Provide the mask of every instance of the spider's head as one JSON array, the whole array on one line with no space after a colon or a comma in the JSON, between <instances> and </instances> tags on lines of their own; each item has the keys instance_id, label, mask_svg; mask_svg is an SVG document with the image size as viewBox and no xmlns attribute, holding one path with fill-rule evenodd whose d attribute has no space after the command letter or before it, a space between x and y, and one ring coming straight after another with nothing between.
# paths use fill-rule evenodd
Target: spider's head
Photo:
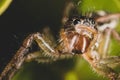
<instances>
[{"instance_id":1,"label":"spider's head","mask_svg":"<svg viewBox=\"0 0 120 80\"><path fill-rule=\"evenodd\" d=\"M72 17L68 20L64 26L64 27L65 32L73 32L87 37L92 38L93 38L93 33L94 35L97 31L96 24L93 18L91 18L84 16L74 16Z\"/></svg>"},{"instance_id":2,"label":"spider's head","mask_svg":"<svg viewBox=\"0 0 120 80\"><path fill-rule=\"evenodd\" d=\"M94 25L96 25L94 20L93 18L89 18L84 16L74 16L68 20L65 24L64 26L64 30L66 35L66 37L68 41L67 45L68 43L69 45L69 53L71 50L71 52L79 54L77 53L83 53L87 51L87 49L91 42L94 38L94 34L98 33L97 32L96 26Z\"/></svg>"},{"instance_id":3,"label":"spider's head","mask_svg":"<svg viewBox=\"0 0 120 80\"><path fill-rule=\"evenodd\" d=\"M64 28L66 31L74 31L78 33L84 33L84 31L92 33L96 32L97 30L95 22L93 18L91 18L84 16L74 16L72 17L65 23Z\"/></svg>"}]
</instances>

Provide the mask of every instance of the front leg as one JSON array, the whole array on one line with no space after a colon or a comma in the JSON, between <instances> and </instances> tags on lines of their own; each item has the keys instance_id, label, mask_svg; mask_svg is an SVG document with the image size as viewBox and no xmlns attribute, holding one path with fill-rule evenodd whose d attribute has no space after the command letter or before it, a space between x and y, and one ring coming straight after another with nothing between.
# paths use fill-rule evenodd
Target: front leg
<instances>
[{"instance_id":1,"label":"front leg","mask_svg":"<svg viewBox=\"0 0 120 80\"><path fill-rule=\"evenodd\" d=\"M83 54L83 56L91 65L94 69L94 70L100 74L107 76L110 80L120 80L120 72L119 74L116 70L115 72L115 67L119 66L120 64L120 56L111 56L111 57L107 55L108 51L108 49L110 38L112 33L114 38L115 37L119 42L119 36L117 33L117 37L113 35L116 35L116 32L112 32L115 30L111 29L109 29L109 28L105 30L105 34L104 35L105 38L101 37L103 38L101 43L100 43L97 51L92 51L88 53L93 53L93 55L92 56L88 56L86 52L86 54ZM103 55L101 56L99 58L99 55ZM94 54L95 57L93 57ZM104 45L103 43L104 41ZM96 54L98 55L95 55Z\"/></svg>"},{"instance_id":2,"label":"front leg","mask_svg":"<svg viewBox=\"0 0 120 80\"><path fill-rule=\"evenodd\" d=\"M104 76L109 78L111 80L120 80L119 74L115 71L113 71L115 70L106 64L101 63L98 61L97 61L92 64L94 65L92 65L94 70L98 73Z\"/></svg>"},{"instance_id":3,"label":"front leg","mask_svg":"<svg viewBox=\"0 0 120 80\"><path fill-rule=\"evenodd\" d=\"M92 67L94 71L98 72L96 73L103 75L101 76L106 76L107 77L111 80L120 80L120 73L119 75L116 71L115 72L113 68L108 65L108 63L109 61L106 62L105 63L106 59L103 64L103 60L99 59L97 59L93 58L88 55L86 54L88 53L86 53L81 56L85 57L83 58L87 60ZM119 58L118 60L119 60L120 60ZM120 61L119 61L117 62L120 62ZM115 58L114 57L114 59L115 59ZM110 58L110 60L111 60L111 59Z\"/></svg>"},{"instance_id":4,"label":"front leg","mask_svg":"<svg viewBox=\"0 0 120 80\"><path fill-rule=\"evenodd\" d=\"M43 51L44 54L42 55L48 57L53 61L55 61L55 60L68 57L69 58L73 56L72 54L64 53L66 54L62 53L64 54L58 53L60 52L56 49L55 49L48 44L44 39L40 33L37 33L29 35L24 41L23 44L17 52L13 58L10 62L5 68L1 74L0 76L0 80L11 80L14 75L17 70L18 72L18 69L20 69L22 65L29 55L29 47L31 47L33 42L36 41L38 45ZM30 57L33 58L35 59L37 56L35 57Z\"/></svg>"},{"instance_id":5,"label":"front leg","mask_svg":"<svg viewBox=\"0 0 120 80\"><path fill-rule=\"evenodd\" d=\"M16 71L20 68L24 61L27 54L29 50L29 48L32 44L33 40L33 36L35 35L31 34L33 35L29 35L24 41L21 47L20 48L16 53L12 59L8 64L0 75L0 80L11 80L12 77Z\"/></svg>"},{"instance_id":6,"label":"front leg","mask_svg":"<svg viewBox=\"0 0 120 80\"><path fill-rule=\"evenodd\" d=\"M29 52L29 48L32 47L32 43L35 41L39 41L38 44L41 45L43 46L41 46L44 51L50 55L51 48L50 47L50 46L46 44L46 43L42 37L38 37L40 38L40 40L37 40L37 37L42 35L39 33L34 33L36 34L32 34L27 37L23 42L22 46L20 48L16 53L12 59L8 64L0 75L0 80L11 80L14 75L17 70L18 72L18 68L19 70L26 59L27 56ZM41 43L40 41L41 40Z\"/></svg>"},{"instance_id":7,"label":"front leg","mask_svg":"<svg viewBox=\"0 0 120 80\"><path fill-rule=\"evenodd\" d=\"M44 50L46 54L43 55L47 55L52 56L51 51L52 53L56 51L52 50L52 48L45 42L43 38L42 38L40 33L34 33L36 34L32 34L27 37L23 42L22 46L20 48L16 53L12 59L8 64L0 75L0 80L11 80L14 75L17 70L18 72L18 68L19 70L26 59L27 56L29 52L29 48L32 47L32 44L35 40L37 42L39 46L43 49L43 52Z\"/></svg>"}]
</instances>

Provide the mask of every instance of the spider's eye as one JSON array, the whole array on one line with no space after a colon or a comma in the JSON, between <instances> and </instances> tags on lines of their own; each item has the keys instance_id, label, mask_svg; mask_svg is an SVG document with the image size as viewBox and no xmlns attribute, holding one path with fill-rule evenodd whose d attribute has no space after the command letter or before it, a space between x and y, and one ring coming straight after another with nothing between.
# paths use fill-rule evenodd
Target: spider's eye
<instances>
[{"instance_id":1,"label":"spider's eye","mask_svg":"<svg viewBox=\"0 0 120 80\"><path fill-rule=\"evenodd\" d=\"M85 19L83 23L83 25L89 26L90 24L90 23L89 19Z\"/></svg>"},{"instance_id":2,"label":"spider's eye","mask_svg":"<svg viewBox=\"0 0 120 80\"><path fill-rule=\"evenodd\" d=\"M77 19L73 21L74 26L75 25L80 23L80 21L81 20Z\"/></svg>"},{"instance_id":3,"label":"spider's eye","mask_svg":"<svg viewBox=\"0 0 120 80\"><path fill-rule=\"evenodd\" d=\"M93 18L84 18L83 21L83 25L85 25L91 27L95 27L95 22Z\"/></svg>"},{"instance_id":4,"label":"spider's eye","mask_svg":"<svg viewBox=\"0 0 120 80\"><path fill-rule=\"evenodd\" d=\"M94 18L89 18L90 24L93 24L94 26L95 22L93 19Z\"/></svg>"},{"instance_id":5,"label":"spider's eye","mask_svg":"<svg viewBox=\"0 0 120 80\"><path fill-rule=\"evenodd\" d=\"M74 26L78 24L88 26L86 27L90 27L95 28L95 22L93 18L91 18L84 16L74 16L70 17L68 21L65 23L64 28L74 29Z\"/></svg>"}]
</instances>

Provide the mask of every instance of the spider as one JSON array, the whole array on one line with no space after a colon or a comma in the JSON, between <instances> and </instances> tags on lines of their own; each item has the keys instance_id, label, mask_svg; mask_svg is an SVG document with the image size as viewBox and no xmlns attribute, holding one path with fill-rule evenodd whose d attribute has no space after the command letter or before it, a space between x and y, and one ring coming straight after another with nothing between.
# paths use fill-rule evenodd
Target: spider
<instances>
[{"instance_id":1,"label":"spider","mask_svg":"<svg viewBox=\"0 0 120 80\"><path fill-rule=\"evenodd\" d=\"M68 17L69 13L69 11L75 7L73 3L74 2L69 2L66 7L64 13L62 21L63 22L63 26L60 31L60 35L59 42L56 44L51 35L49 37L48 35L51 33L43 34L39 33L39 32L31 34L24 40L22 45L18 51L16 53L12 59L2 72L0 76L0 80L11 80L14 75L21 67L24 62L34 60L40 62L46 62L55 61L59 59L70 58L72 58L74 55L81 56L92 66L94 70L100 74L107 76L110 80L120 80L120 73L116 72L112 66L114 65L115 66L119 65L120 60L120 56L110 56L106 53L108 53L108 48L111 36L113 36L118 42L120 41L120 37L119 35L114 29L117 25L120 17L120 13L111 14L107 14L103 11L100 11L96 12L94 17L86 16L73 15L72 17ZM40 51L36 51L32 53L29 53L29 48L32 47L32 43L35 42L36 42L40 48L41 49ZM46 37L47 34L48 37Z\"/></svg>"}]
</instances>

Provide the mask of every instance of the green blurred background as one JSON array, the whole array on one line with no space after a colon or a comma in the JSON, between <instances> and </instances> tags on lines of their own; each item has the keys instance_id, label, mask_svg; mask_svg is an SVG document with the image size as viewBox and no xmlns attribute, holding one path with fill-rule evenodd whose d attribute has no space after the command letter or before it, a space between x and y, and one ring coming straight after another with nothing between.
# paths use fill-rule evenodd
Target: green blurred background
<instances>
[{"instance_id":1,"label":"green blurred background","mask_svg":"<svg viewBox=\"0 0 120 80\"><path fill-rule=\"evenodd\" d=\"M0 42L0 71L2 71L2 70L6 64L7 64L14 54L19 48L21 46L22 42L27 35L28 37L28 34L39 31L43 31L42 30L45 26L49 26L52 31L52 32L56 39L58 38L59 32L61 25L62 12L64 8L64 3L65 5L66 0L14 0L4 13L0 16L0 27L1 25L0 34L1 37ZM39 64L36 62L25 63L23 66L14 77L13 80L106 80L108 79L102 76L101 76L92 70L91 66L81 57L76 57L72 59L70 59L60 60L56 62L50 63L43 63ZM113 13L120 12L120 1L118 0L73 0L77 5L78 1L80 3L78 7L79 12L82 12L83 15L88 12L98 10L104 10ZM113 38L110 45L110 47L109 54L114 55L120 55L119 53L120 51L120 46ZM117 30L120 31L119 26L118 26Z\"/></svg>"}]
</instances>

